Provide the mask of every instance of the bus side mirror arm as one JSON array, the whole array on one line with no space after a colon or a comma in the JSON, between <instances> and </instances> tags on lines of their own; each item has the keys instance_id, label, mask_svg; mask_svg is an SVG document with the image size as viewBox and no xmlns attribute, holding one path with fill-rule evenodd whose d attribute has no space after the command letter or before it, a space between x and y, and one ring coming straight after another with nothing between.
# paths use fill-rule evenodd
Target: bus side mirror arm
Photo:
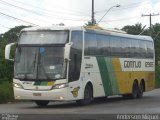
<instances>
[{"instance_id":1,"label":"bus side mirror arm","mask_svg":"<svg viewBox=\"0 0 160 120\"><path fill-rule=\"evenodd\" d=\"M70 53L71 47L73 43L71 42L70 42L66 44L64 50L64 60L69 61L70 61Z\"/></svg>"},{"instance_id":2,"label":"bus side mirror arm","mask_svg":"<svg viewBox=\"0 0 160 120\"><path fill-rule=\"evenodd\" d=\"M10 55L11 47L15 45L17 43L11 43L7 45L6 44L5 51L5 59L10 61L14 61L14 59L10 59Z\"/></svg>"}]
</instances>

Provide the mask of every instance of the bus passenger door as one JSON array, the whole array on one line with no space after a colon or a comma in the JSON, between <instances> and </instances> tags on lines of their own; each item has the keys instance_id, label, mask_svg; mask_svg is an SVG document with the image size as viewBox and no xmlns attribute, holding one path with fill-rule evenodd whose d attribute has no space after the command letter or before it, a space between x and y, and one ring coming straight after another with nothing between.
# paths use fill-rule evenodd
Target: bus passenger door
<instances>
[{"instance_id":1,"label":"bus passenger door","mask_svg":"<svg viewBox=\"0 0 160 120\"><path fill-rule=\"evenodd\" d=\"M74 100L79 99L81 94L80 95L81 87L81 81L79 80L80 78L81 69L82 55L82 47L83 43L82 38L82 31L78 31L74 30L76 31L72 31L71 36L71 40L73 44L72 45L70 53L69 70L68 83L69 81L69 91L68 89L69 94L68 94L70 99L72 98Z\"/></svg>"}]
</instances>

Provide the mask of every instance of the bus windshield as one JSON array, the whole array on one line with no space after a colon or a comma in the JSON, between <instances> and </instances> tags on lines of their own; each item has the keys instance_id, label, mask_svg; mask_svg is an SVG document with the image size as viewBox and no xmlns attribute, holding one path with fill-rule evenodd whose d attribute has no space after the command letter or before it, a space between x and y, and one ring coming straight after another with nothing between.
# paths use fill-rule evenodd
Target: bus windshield
<instances>
[{"instance_id":1,"label":"bus windshield","mask_svg":"<svg viewBox=\"0 0 160 120\"><path fill-rule=\"evenodd\" d=\"M16 50L15 63L14 77L18 79L27 80L34 80L32 79L41 80L52 80L65 78L66 64L64 61L64 56L63 58L64 52L64 47L26 47L18 46Z\"/></svg>"},{"instance_id":2,"label":"bus windshield","mask_svg":"<svg viewBox=\"0 0 160 120\"><path fill-rule=\"evenodd\" d=\"M20 36L18 41L18 45L16 49L15 58L14 77L21 80L52 80L65 78L66 64L64 61L64 47L68 40L69 31L63 30L58 31L50 30L42 30L40 31L23 31Z\"/></svg>"}]
</instances>

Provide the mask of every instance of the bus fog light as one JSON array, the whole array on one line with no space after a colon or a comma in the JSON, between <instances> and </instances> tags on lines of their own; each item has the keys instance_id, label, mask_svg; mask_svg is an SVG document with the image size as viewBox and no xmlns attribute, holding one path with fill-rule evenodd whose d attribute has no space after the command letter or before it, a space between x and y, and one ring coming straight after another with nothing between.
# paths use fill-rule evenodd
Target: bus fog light
<instances>
[{"instance_id":1,"label":"bus fog light","mask_svg":"<svg viewBox=\"0 0 160 120\"><path fill-rule=\"evenodd\" d=\"M20 96L15 96L16 99L20 99L22 97Z\"/></svg>"}]
</instances>

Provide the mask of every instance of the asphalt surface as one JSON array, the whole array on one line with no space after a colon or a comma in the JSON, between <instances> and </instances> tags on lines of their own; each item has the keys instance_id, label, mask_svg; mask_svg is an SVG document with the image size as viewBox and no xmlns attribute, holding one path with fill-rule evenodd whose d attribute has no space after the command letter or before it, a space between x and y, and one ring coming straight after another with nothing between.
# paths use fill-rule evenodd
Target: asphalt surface
<instances>
[{"instance_id":1,"label":"asphalt surface","mask_svg":"<svg viewBox=\"0 0 160 120\"><path fill-rule=\"evenodd\" d=\"M14 120L18 120L25 119L23 120L29 119L39 119L39 118L47 120L55 119L57 120L61 119L74 120L74 116L81 120L96 120L101 118L102 116L101 120L105 119L104 115L105 116L110 117L107 119L117 119L117 115L122 114L154 114L158 115L159 113L159 120L160 116L160 89L155 89L155 90L148 92L144 93L144 97L140 99L125 99L120 96L116 96L110 97L106 100L98 100L87 106L78 106L74 101L70 102L50 102L50 104L46 107L42 108L37 106L34 102L20 102L4 104L0 104L0 112L1 114L0 119L5 120L7 120L3 118L10 116L11 117L17 117L13 115L18 115L18 118ZM39 117L35 118L35 115Z\"/></svg>"}]
</instances>

